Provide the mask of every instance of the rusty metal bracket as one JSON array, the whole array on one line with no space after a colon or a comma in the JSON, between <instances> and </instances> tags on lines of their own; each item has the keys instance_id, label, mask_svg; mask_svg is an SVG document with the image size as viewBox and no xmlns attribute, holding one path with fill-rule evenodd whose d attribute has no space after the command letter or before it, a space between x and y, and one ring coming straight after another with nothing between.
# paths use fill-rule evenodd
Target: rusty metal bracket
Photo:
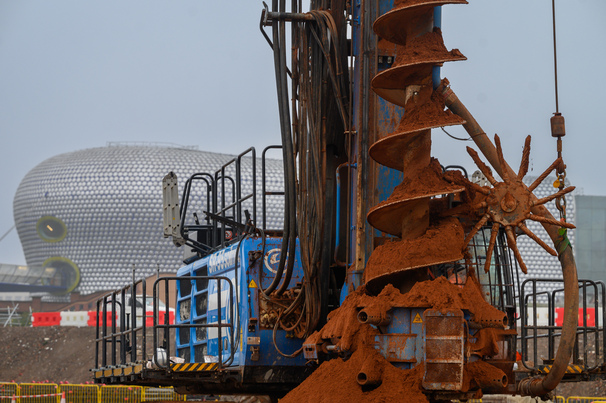
<instances>
[{"instance_id":1,"label":"rusty metal bracket","mask_svg":"<svg viewBox=\"0 0 606 403\"><path fill-rule=\"evenodd\" d=\"M262 11L261 20L261 24L264 26L271 26L274 21L281 21L279 20L288 21L310 21L314 19L313 15L306 13L296 13L278 12L274 12L270 11L268 6L264 1L263 4L264 7Z\"/></svg>"}]
</instances>

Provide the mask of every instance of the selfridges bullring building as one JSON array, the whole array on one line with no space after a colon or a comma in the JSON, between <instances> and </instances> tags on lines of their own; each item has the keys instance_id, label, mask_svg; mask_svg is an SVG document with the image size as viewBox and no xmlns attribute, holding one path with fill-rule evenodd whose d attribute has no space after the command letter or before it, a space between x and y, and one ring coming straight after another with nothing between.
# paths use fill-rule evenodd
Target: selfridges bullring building
<instances>
[{"instance_id":1,"label":"selfridges bullring building","mask_svg":"<svg viewBox=\"0 0 606 403\"><path fill-rule=\"evenodd\" d=\"M14 218L28 267L19 267L11 272L13 279L20 269L28 269L27 276L34 277L37 284L58 286L61 295L75 290L84 295L120 288L131 281L133 266L139 278L150 276L158 269L162 272L173 273L182 265L184 247L176 248L170 239L163 237L162 206L162 179L170 170L177 174L181 196L184 183L193 173L206 172L214 175L226 163L233 160L235 156L201 151L192 148L117 143L106 146L62 154L44 161L29 172L21 182L14 199ZM523 235L518 240L518 246L530 272L515 279L517 285L529 277L548 278L561 278L561 270L557 258L549 255L534 241ZM281 229L283 216L283 195L267 196L265 228ZM268 192L278 193L283 190L282 162L278 160L266 160L265 181ZM208 193L199 187L193 187L187 214L189 220L194 212L203 221L204 201ZM242 194L249 194L252 190L252 158L245 156L242 160ZM262 186L262 164L257 155L256 163L257 225L262 226L262 206L260 193ZM534 192L539 197L546 197L556 191L551 184L556 178L547 178ZM539 222L527 221L528 227L543 239L551 243ZM568 220L574 223L575 203L572 194L566 195ZM234 167L232 163L225 168L225 177L236 178ZM225 181L225 193L229 203L232 191L232 181ZM542 292L551 291L558 284L539 284ZM554 202L546 204L554 216L559 217ZM570 241L574 246L575 230L569 232ZM243 207L253 211L249 199ZM536 178L526 177L527 185Z\"/></svg>"},{"instance_id":2,"label":"selfridges bullring building","mask_svg":"<svg viewBox=\"0 0 606 403\"><path fill-rule=\"evenodd\" d=\"M223 165L232 161L221 174L228 179L225 192L229 201L234 188L232 180L235 176L234 156L201 151L191 147L139 144L111 143L106 146L61 154L46 160L31 170L20 183L14 199L14 219L29 270L41 274L37 282L57 286L63 295L75 290L84 295L99 291L120 288L131 281L133 267L138 278L149 276L157 272L175 272L182 264L184 249L175 247L169 238L163 238L163 223L162 178L171 171L177 174L181 194L185 182L192 174L204 172L214 175ZM283 189L282 161L269 158L265 164L266 190L277 192ZM283 213L283 197L268 197L266 211L267 228L281 228ZM195 212L201 221L205 218L203 212L207 189L192 186L188 214ZM240 159L242 194L252 193L252 157L249 153ZM260 221L261 162L257 154L256 167L257 221ZM249 199L244 208L253 209Z\"/></svg>"}]
</instances>

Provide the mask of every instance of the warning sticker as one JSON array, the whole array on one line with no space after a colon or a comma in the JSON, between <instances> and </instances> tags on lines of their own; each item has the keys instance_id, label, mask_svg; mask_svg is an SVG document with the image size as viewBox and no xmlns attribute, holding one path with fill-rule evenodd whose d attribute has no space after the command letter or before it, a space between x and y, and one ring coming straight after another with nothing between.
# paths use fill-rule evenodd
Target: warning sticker
<instances>
[{"instance_id":1,"label":"warning sticker","mask_svg":"<svg viewBox=\"0 0 606 403\"><path fill-rule=\"evenodd\" d=\"M255 279L251 280L248 286L250 288L257 288L257 286L254 280Z\"/></svg>"},{"instance_id":2,"label":"warning sticker","mask_svg":"<svg viewBox=\"0 0 606 403\"><path fill-rule=\"evenodd\" d=\"M421 317L419 313L417 313L413 320L413 323L421 323L423 322Z\"/></svg>"}]
</instances>

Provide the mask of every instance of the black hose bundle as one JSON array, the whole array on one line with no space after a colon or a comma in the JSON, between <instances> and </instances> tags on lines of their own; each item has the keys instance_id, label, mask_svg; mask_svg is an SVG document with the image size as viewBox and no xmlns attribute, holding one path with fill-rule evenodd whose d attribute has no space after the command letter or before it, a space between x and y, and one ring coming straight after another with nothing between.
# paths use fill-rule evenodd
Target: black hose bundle
<instances>
[{"instance_id":1,"label":"black hose bundle","mask_svg":"<svg viewBox=\"0 0 606 403\"><path fill-rule=\"evenodd\" d=\"M270 286L262 291L264 296L271 300L273 291L277 297L286 291L292 278L297 234L301 247L301 256L304 275L302 290L290 307L281 312L279 323L282 329L292 329L284 324L281 319L298 312L299 318L295 320L296 326L303 324L306 328L306 334L310 334L320 323L327 305L328 275L330 271L332 240L332 227L334 204L334 184L330 178L334 175L333 144L343 142L344 134L350 129L350 96L346 57L339 38L343 36L329 11L323 11L330 5L314 1L309 15L314 18L305 22L292 22L291 38L292 42L291 71L287 68L285 20L272 20L274 64L275 68L282 141L285 179L285 197L284 228L280 259L276 274ZM286 13L286 0L272 0L272 12ZM294 0L291 4L291 13L298 13L301 6ZM289 99L288 82L289 72L293 81ZM292 102L292 126L291 121L291 109L288 102Z\"/></svg>"},{"instance_id":2,"label":"black hose bundle","mask_svg":"<svg viewBox=\"0 0 606 403\"><path fill-rule=\"evenodd\" d=\"M344 60L335 21L329 11L312 10L313 21L298 25L298 30L292 37L299 39L297 59L297 65L293 67L293 84L297 89L298 105L294 136L298 154L299 191L297 204L298 227L302 259L305 272L305 298L308 332L313 331L320 323L326 312L327 305L332 243L335 185L331 180L336 170L333 153L335 148L331 145L340 142L350 127L349 100L349 83L346 60Z\"/></svg>"}]
</instances>

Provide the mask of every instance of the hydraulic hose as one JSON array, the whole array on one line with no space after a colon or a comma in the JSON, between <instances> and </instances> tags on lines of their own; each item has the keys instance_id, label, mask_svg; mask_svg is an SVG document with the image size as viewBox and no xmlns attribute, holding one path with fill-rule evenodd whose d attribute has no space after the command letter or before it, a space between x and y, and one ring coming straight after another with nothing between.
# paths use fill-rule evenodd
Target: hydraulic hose
<instances>
[{"instance_id":1,"label":"hydraulic hose","mask_svg":"<svg viewBox=\"0 0 606 403\"><path fill-rule=\"evenodd\" d=\"M543 396L555 389L564 375L573 352L577 327L578 305L578 278L572 250L565 235L559 235L559 226L541 223L556 246L563 273L565 301L564 305L564 318L559 346L550 372L543 377L527 378L520 382L518 390L522 395ZM464 127L483 154L502 178L504 171L513 177L517 174L506 164L501 167L495 147L472 115L448 86L448 80L444 79L439 89L444 97L446 105L452 112L466 120ZM531 212L549 219L554 218L544 205L532 207ZM533 201L538 200L533 194Z\"/></svg>"},{"instance_id":2,"label":"hydraulic hose","mask_svg":"<svg viewBox=\"0 0 606 403\"><path fill-rule=\"evenodd\" d=\"M290 115L287 107L284 107L284 89L287 89L283 75L283 67L280 51L284 43L280 41L279 22L275 19L272 24L274 64L280 121L283 156L283 161L285 177L284 221L283 236L281 247L280 259L276 273L272 282L267 289L262 290L264 294L269 295L277 288L282 278L286 261L286 256L290 239L291 227L295 224L290 222L291 214L290 215L291 207L290 199L291 189L290 175L291 167L290 161L292 147L288 147L290 140ZM272 0L272 11L276 12L278 8L278 0Z\"/></svg>"},{"instance_id":3,"label":"hydraulic hose","mask_svg":"<svg viewBox=\"0 0 606 403\"><path fill-rule=\"evenodd\" d=\"M296 249L296 204L294 158L291 130L289 105L288 104L288 84L286 70L286 48L283 46L286 42L286 21L282 20L279 23L279 37L280 45L278 48L279 52L280 72L280 82L282 97L280 101L282 109L282 115L284 119L282 134L283 138L283 149L288 158L285 162L288 166L286 187L289 188L285 196L288 200L288 210L284 213L289 215L288 248L288 255L281 253L280 263L286 259L286 271L283 282L276 291L276 295L280 295L288 288L293 272ZM280 0L280 12L284 13L286 10L286 0Z\"/></svg>"}]
</instances>

